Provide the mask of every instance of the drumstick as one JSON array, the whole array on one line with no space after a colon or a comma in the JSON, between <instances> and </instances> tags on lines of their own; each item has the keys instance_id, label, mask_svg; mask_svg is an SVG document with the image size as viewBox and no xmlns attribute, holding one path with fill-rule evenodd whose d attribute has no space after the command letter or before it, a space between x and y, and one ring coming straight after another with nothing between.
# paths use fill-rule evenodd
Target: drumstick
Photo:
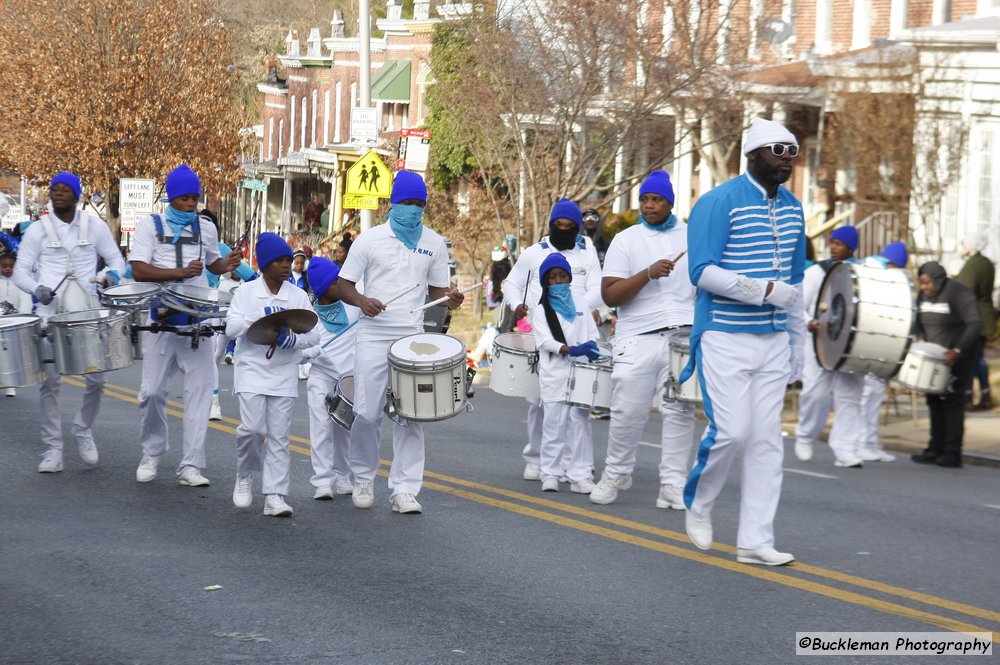
<instances>
[{"instance_id":1,"label":"drumstick","mask_svg":"<svg viewBox=\"0 0 1000 665\"><path fill-rule=\"evenodd\" d=\"M448 300L450 296L443 296L443 297L427 303L422 306L410 311L411 314L421 311L440 304ZM459 293L466 293L482 287L482 283L477 283L459 291Z\"/></svg>"},{"instance_id":2,"label":"drumstick","mask_svg":"<svg viewBox=\"0 0 1000 665\"><path fill-rule=\"evenodd\" d=\"M683 250L682 252L675 257L672 261L675 265L686 253L686 250Z\"/></svg>"},{"instance_id":3,"label":"drumstick","mask_svg":"<svg viewBox=\"0 0 1000 665\"><path fill-rule=\"evenodd\" d=\"M526 300L527 298L528 290L530 283L531 275L531 271L529 270L526 281L525 285L524 294L522 298L522 304L527 306Z\"/></svg>"},{"instance_id":4,"label":"drumstick","mask_svg":"<svg viewBox=\"0 0 1000 665\"><path fill-rule=\"evenodd\" d=\"M321 346L321 349L324 349L354 326L361 318L366 316L362 312L357 319ZM406 289L382 304L386 306L419 286L419 283L415 283L414 285Z\"/></svg>"}]
</instances>

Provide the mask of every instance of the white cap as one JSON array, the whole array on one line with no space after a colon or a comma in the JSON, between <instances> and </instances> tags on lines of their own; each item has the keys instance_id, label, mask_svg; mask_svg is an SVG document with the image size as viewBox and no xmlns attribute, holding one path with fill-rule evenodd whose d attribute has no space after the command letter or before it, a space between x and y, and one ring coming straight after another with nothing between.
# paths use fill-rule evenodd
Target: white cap
<instances>
[{"instance_id":1,"label":"white cap","mask_svg":"<svg viewBox=\"0 0 1000 665\"><path fill-rule=\"evenodd\" d=\"M744 155L748 155L752 151L763 146L775 143L798 145L796 137L784 126L776 122L762 118L758 118L753 121L747 135L747 139L743 149Z\"/></svg>"}]
</instances>

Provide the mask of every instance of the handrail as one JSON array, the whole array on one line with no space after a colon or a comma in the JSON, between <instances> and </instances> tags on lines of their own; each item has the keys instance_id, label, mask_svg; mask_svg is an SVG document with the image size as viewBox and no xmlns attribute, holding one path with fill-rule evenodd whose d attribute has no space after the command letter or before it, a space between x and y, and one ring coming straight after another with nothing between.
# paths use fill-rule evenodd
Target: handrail
<instances>
[{"instance_id":1,"label":"handrail","mask_svg":"<svg viewBox=\"0 0 1000 665\"><path fill-rule=\"evenodd\" d=\"M807 230L807 234L810 239L814 239L826 233L850 218L854 215L855 211L854 207L852 207L832 217L817 229L810 231ZM808 230L808 222L807 227Z\"/></svg>"}]
</instances>

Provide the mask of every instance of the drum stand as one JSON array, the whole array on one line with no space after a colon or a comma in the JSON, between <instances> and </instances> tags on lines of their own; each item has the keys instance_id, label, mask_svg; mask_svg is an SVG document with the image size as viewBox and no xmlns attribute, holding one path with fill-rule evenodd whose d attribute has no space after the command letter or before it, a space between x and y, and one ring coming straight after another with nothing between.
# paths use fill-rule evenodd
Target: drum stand
<instances>
[{"instance_id":1,"label":"drum stand","mask_svg":"<svg viewBox=\"0 0 1000 665\"><path fill-rule=\"evenodd\" d=\"M222 325L204 325L198 325L189 331L177 326L164 325L132 326L132 342L137 344L139 331L147 331L153 333L169 332L180 336L192 338L191 345L191 349L199 349L200 338L211 338L218 332L224 332L226 326Z\"/></svg>"}]
</instances>

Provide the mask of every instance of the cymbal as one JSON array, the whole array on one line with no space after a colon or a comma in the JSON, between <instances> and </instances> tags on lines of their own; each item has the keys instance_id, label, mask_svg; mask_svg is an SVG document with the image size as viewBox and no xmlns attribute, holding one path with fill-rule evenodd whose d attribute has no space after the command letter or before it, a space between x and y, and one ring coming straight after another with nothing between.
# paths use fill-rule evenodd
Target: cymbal
<instances>
[{"instance_id":1,"label":"cymbal","mask_svg":"<svg viewBox=\"0 0 1000 665\"><path fill-rule=\"evenodd\" d=\"M270 314L257 320L251 325L246 334L248 339L253 343L265 345L271 345L275 343L279 331L283 328L289 328L296 333L304 333L313 329L319 320L315 311L303 309L289 309Z\"/></svg>"}]
</instances>

